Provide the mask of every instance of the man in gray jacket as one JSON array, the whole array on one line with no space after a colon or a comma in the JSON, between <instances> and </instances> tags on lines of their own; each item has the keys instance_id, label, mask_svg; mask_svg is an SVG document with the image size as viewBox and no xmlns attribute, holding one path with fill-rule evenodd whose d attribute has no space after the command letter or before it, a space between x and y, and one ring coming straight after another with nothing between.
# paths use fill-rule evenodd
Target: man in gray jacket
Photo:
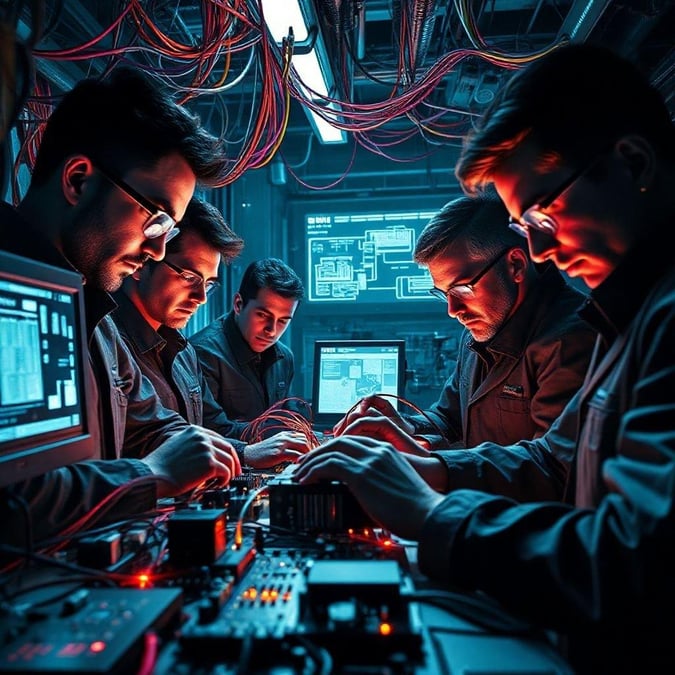
<instances>
[{"instance_id":1,"label":"man in gray jacket","mask_svg":"<svg viewBox=\"0 0 675 675\"><path fill-rule=\"evenodd\" d=\"M301 434L289 431L282 431L254 443L245 443L240 438L248 425L230 420L215 400L205 380L194 348L181 332L197 309L205 303L210 293L218 287L218 271L221 259L227 264L242 251L243 242L226 224L220 211L206 202L193 197L179 226L180 233L167 243L165 258L160 261L150 261L124 280L122 287L114 296L119 305L112 316L141 369L153 384L163 405L178 412L191 423L205 426L226 437L238 452L241 463L260 470L298 459L307 449L308 439Z\"/></svg>"},{"instance_id":2,"label":"man in gray jacket","mask_svg":"<svg viewBox=\"0 0 675 675\"><path fill-rule=\"evenodd\" d=\"M431 292L446 304L449 315L466 327L460 338L456 367L436 403L422 415L399 415L389 402L376 396L365 399L337 428L338 433L356 419L369 415L368 433L375 437L386 437L389 425L394 424L406 432L399 449L411 448L413 435L416 442L432 448L471 447L485 441L506 444L543 435L581 385L590 360L596 333L577 313L586 296L569 285L552 263L537 265L530 258L525 240L507 227L509 213L495 193L473 198L466 196L448 202L432 219L418 238L414 255L417 262L428 267L435 285Z\"/></svg>"}]
</instances>

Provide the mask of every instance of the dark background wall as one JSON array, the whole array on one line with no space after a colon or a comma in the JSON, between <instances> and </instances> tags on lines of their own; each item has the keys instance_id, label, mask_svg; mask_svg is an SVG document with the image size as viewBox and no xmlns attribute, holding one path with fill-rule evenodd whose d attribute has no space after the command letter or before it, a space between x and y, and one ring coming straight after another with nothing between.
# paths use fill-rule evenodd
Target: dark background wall
<instances>
[{"instance_id":1,"label":"dark background wall","mask_svg":"<svg viewBox=\"0 0 675 675\"><path fill-rule=\"evenodd\" d=\"M382 186L384 174L372 173L365 189L338 188L319 194L310 190L300 192L286 180L279 185L279 176L272 167L248 172L231 186L215 192L225 205L223 209L233 229L246 240L242 255L223 272L223 290L191 320L185 332L192 334L208 321L231 308L231 300L244 269L252 260L268 256L280 257L288 262L302 278L309 296L308 258L305 216L309 213L335 214L392 212L422 210L432 212L461 193L452 183L449 168L443 171L446 184L433 188L427 183L429 167L425 165L407 176L408 188ZM461 325L447 315L447 307L424 292L423 300L397 300L392 296L385 302L342 301L318 304L307 299L301 303L290 327L282 339L294 352L296 360L296 376L291 393L310 401L314 341L321 339L405 339L407 365L406 398L422 408L434 402L454 363Z\"/></svg>"}]
</instances>

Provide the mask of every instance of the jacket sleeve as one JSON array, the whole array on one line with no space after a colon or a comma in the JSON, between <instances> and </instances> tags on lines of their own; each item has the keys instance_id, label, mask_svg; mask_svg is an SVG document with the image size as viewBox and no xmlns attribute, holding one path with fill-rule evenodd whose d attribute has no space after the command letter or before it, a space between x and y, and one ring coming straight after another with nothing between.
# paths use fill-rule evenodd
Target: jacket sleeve
<instances>
[{"instance_id":1,"label":"jacket sleeve","mask_svg":"<svg viewBox=\"0 0 675 675\"><path fill-rule=\"evenodd\" d=\"M450 494L428 518L420 539L419 559L422 571L437 579L469 588L479 588L533 618L550 623L555 616L558 629L573 630L578 623L603 621L607 624L666 616L672 629L672 608L675 595L673 568L675 561L675 374L672 352L675 339L675 297L654 311L634 320L636 337L630 349L630 367L621 361L628 397L618 412L618 423L604 441L611 453L598 468L599 475L580 476L581 480L597 480L601 490L594 508L576 508L557 502L518 504L504 497L461 489ZM516 449L525 450L528 445L502 449L503 459L499 460L493 447L492 466L486 467L519 481L521 456L512 461ZM545 442L551 432L535 443L541 452L556 451L555 444ZM575 439L574 428L555 425L553 430ZM579 475L586 470L579 455ZM591 446L583 452L594 453Z\"/></svg>"},{"instance_id":2,"label":"jacket sleeve","mask_svg":"<svg viewBox=\"0 0 675 675\"><path fill-rule=\"evenodd\" d=\"M87 514L95 515L98 524L115 521L134 516L154 508L156 501L156 484L152 472L141 461L119 459L85 461L50 471L34 478L6 487L0 491L0 518L4 524L1 530L0 541L11 546L26 547L26 532L32 532L33 542L38 542L57 535L65 529L74 525Z\"/></svg>"},{"instance_id":3,"label":"jacket sleeve","mask_svg":"<svg viewBox=\"0 0 675 675\"><path fill-rule=\"evenodd\" d=\"M465 488L474 489L507 496L519 501L556 500L562 499L570 468L575 452L575 440L578 421L578 400L582 395L578 392L561 415L542 438L524 441L510 446L502 446L488 441L470 449L440 450L434 453L445 465L447 473L447 491Z\"/></svg>"}]
</instances>

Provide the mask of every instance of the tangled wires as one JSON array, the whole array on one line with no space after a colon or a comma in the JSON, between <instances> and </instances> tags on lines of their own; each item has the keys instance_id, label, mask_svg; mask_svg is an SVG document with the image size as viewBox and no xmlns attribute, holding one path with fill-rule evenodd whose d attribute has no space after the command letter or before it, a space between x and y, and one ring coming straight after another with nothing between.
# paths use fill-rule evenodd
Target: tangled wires
<instances>
[{"instance_id":1,"label":"tangled wires","mask_svg":"<svg viewBox=\"0 0 675 675\"><path fill-rule=\"evenodd\" d=\"M250 422L240 440L250 444L258 442L280 431L291 431L302 434L305 438L309 449L313 449L319 445L320 441L312 428L312 422L313 416L311 406L303 399L296 397L291 397L280 400L251 422ZM304 413L294 409L294 406L305 412Z\"/></svg>"}]
</instances>

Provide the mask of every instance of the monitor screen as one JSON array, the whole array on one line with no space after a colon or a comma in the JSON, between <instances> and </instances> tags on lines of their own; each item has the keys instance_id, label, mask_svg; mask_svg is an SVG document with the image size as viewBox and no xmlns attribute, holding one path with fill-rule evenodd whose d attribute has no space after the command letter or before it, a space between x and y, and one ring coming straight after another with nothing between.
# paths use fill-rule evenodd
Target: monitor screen
<instances>
[{"instance_id":1,"label":"monitor screen","mask_svg":"<svg viewBox=\"0 0 675 675\"><path fill-rule=\"evenodd\" d=\"M418 301L429 301L433 299L429 292L433 284L428 271L413 260L414 247L419 235L435 213L435 210L355 211L348 213L314 212L305 214L307 269L307 301L314 304L343 303L348 305L370 303L386 303Z\"/></svg>"},{"instance_id":2,"label":"monitor screen","mask_svg":"<svg viewBox=\"0 0 675 675\"><path fill-rule=\"evenodd\" d=\"M313 370L313 388L312 399L313 421L318 427L329 427L338 422L351 407L363 397L374 394L386 394L403 397L405 385L405 340L320 340L315 343ZM387 399L398 409L398 400L391 397Z\"/></svg>"},{"instance_id":3,"label":"monitor screen","mask_svg":"<svg viewBox=\"0 0 675 675\"><path fill-rule=\"evenodd\" d=\"M88 425L85 367L87 356L82 280L79 274L0 251L0 485L4 486L92 456L94 449Z\"/></svg>"}]
</instances>

